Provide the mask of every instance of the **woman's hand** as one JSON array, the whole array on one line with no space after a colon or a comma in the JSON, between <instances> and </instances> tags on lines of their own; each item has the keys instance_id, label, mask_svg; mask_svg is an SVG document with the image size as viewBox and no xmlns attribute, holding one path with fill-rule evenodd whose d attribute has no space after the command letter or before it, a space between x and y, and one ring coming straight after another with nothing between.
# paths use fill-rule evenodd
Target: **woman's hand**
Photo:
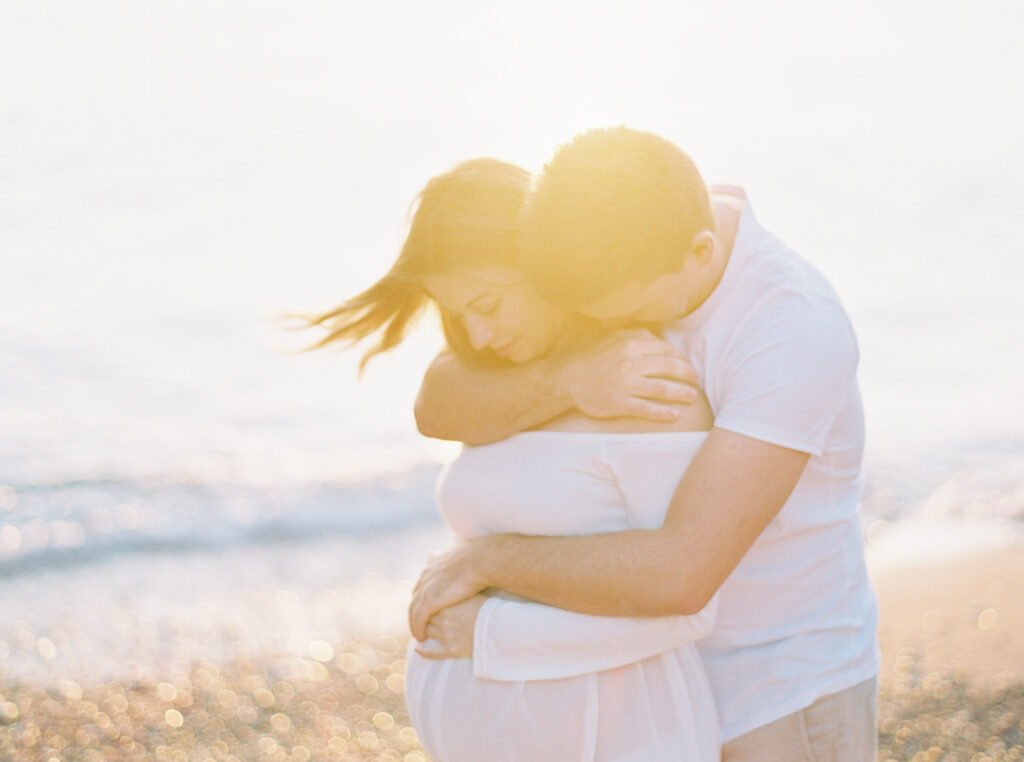
<instances>
[{"instance_id":1,"label":"woman's hand","mask_svg":"<svg viewBox=\"0 0 1024 762\"><path fill-rule=\"evenodd\" d=\"M482 594L478 594L461 602L443 609L435 614L427 624L426 632L428 640L417 644L416 651L422 656L430 659L467 658L472 656L473 650L475 621L481 608L489 596Z\"/></svg>"}]
</instances>

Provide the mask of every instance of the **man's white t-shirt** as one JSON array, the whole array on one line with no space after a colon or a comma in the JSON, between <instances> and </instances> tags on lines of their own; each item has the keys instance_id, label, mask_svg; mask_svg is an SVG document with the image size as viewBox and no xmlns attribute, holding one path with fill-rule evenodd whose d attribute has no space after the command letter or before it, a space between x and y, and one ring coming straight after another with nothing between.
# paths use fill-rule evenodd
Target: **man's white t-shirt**
<instances>
[{"instance_id":1,"label":"man's white t-shirt","mask_svg":"<svg viewBox=\"0 0 1024 762\"><path fill-rule=\"evenodd\" d=\"M820 697L845 689L878 674L877 603L866 572L858 505L862 484L863 414L856 376L858 351L855 334L835 292L821 274L759 225L741 189L715 189L744 200L731 256L720 283L702 305L666 331L665 337L683 350L697 369L715 417L716 427L812 455L791 496L721 588L717 622L711 635L698 644L714 689L725 741L808 706Z\"/></svg>"},{"instance_id":2,"label":"man's white t-shirt","mask_svg":"<svg viewBox=\"0 0 1024 762\"><path fill-rule=\"evenodd\" d=\"M843 690L878 674L877 604L867 577L857 508L862 487L863 415L856 378L858 355L855 335L835 293L821 274L759 226L740 189L714 189L744 200L731 257L720 283L701 307L665 331L666 338L682 348L696 368L716 417L715 426L812 455L791 496L720 589L714 630L697 644L709 676L726 741L806 707L820 697ZM614 623L536 604L491 600L481 609L475 628L474 669L477 677L495 680L551 679L571 674L580 656L566 657L567 649L581 649L583 635L618 657L617 665L678 643L670 619L639 624L650 638L633 631L626 649ZM589 653L583 655L588 671L600 668ZM642 474L643 460L628 469ZM538 655L543 656L543 671L538 673Z\"/></svg>"}]
</instances>

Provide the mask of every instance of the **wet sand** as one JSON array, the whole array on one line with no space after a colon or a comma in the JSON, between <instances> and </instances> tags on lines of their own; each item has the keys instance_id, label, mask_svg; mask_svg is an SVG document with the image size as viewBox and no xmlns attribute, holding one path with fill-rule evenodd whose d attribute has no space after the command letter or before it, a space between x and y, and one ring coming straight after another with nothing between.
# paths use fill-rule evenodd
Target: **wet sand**
<instances>
[{"instance_id":1,"label":"wet sand","mask_svg":"<svg viewBox=\"0 0 1024 762\"><path fill-rule=\"evenodd\" d=\"M190 669L154 677L151 669L137 679L86 686L67 680L48 690L6 681L0 689L0 758L7 760L107 760L130 759L183 760L371 760L426 761L403 704L405 635L339 644L313 641L302 656L271 654L219 664L199 662ZM928 558L872 558L872 572L881 602L880 638L883 660L879 709L880 760L951 761L1024 760L1024 545L1017 543Z\"/></svg>"}]
</instances>

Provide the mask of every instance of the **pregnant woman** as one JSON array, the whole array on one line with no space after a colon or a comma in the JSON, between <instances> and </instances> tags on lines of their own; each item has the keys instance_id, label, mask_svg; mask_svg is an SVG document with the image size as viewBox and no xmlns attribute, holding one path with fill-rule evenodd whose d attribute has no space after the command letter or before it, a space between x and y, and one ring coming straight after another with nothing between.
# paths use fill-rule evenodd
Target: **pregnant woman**
<instances>
[{"instance_id":1,"label":"pregnant woman","mask_svg":"<svg viewBox=\"0 0 1024 762\"><path fill-rule=\"evenodd\" d=\"M407 705L423 744L437 762L474 762L481 760L709 761L719 759L719 731L711 691L693 641L710 632L715 601L697 615L641 619L588 616L517 599L495 590L445 613L430 633L459 641L456 622L476 622L460 648L447 641L411 649L407 670ZM524 170L489 158L466 162L430 182L423 192L401 255L386 276L362 294L311 321L329 330L321 342L357 341L379 332L382 337L363 359L399 344L410 322L431 302L437 304L450 350L481 365L523 363L542 357L565 357L601 339L601 329L543 301L515 269L517 218L531 178ZM629 418L596 420L576 413L559 416L541 427L492 444L467 448L441 473L437 500L447 523L463 539L490 533L565 535L660 527L676 484L713 422L706 402L681 407L672 425ZM471 658L426 658L454 653ZM638 337L654 348L660 340Z\"/></svg>"}]
</instances>

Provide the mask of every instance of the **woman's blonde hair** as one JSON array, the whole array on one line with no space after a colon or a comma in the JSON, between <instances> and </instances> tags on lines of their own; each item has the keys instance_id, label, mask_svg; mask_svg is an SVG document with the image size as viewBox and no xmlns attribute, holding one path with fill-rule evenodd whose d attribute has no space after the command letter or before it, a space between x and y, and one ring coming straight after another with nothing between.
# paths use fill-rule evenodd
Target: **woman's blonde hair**
<instances>
[{"instance_id":1,"label":"woman's blonde hair","mask_svg":"<svg viewBox=\"0 0 1024 762\"><path fill-rule=\"evenodd\" d=\"M520 167L491 158L478 158L461 163L448 172L431 179L415 200L409 233L395 262L384 277L364 291L330 310L306 319L306 325L324 327L328 333L310 348L316 348L339 341L354 344L380 332L380 339L366 351L360 363L360 371L372 357L398 346L431 300L423 285L424 276L463 269L495 266L516 267L518 243L518 219L532 176ZM452 350L475 362L488 359L472 349L461 324L441 309L441 323L447 341Z\"/></svg>"}]
</instances>

